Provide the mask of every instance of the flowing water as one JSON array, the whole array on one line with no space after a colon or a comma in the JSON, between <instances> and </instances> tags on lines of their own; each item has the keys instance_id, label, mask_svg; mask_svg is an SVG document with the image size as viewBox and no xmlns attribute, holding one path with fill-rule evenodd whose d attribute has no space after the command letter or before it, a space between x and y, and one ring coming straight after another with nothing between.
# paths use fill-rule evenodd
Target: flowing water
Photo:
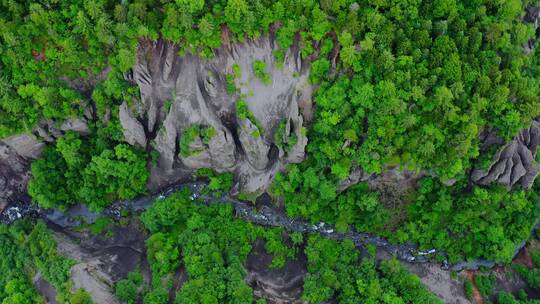
<instances>
[{"instance_id":1,"label":"flowing water","mask_svg":"<svg viewBox=\"0 0 540 304\"><path fill-rule=\"evenodd\" d=\"M66 212L55 210L44 210L32 204L13 205L5 209L0 215L0 223L10 224L21 218L27 217L40 218L64 228L75 227L83 223L94 223L98 218L107 217L120 218L123 211L134 213L142 212L151 206L155 200L164 199L185 186L191 190L193 200L201 200L208 204L213 203L230 203L234 208L236 217L256 224L265 226L282 227L290 232L313 233L318 233L328 238L339 240L350 239L359 249L365 249L367 245L373 245L387 252L401 260L414 263L420 263L433 262L435 255L445 255L435 249L420 251L416 246L409 244L393 244L383 238L367 233L362 233L351 230L346 233L338 233L333 226L322 222L317 224L313 224L306 221L290 218L282 211L277 209L269 202L265 202L256 208L254 204L237 200L227 195L217 198L203 194L203 190L207 184L203 182L193 182L172 186L157 194L138 198L133 200L116 202L101 212L92 212L83 205L79 204L72 207ZM477 269L481 267L494 267L497 262L481 259L469 261L463 261L450 266L446 261L442 263L441 268L459 271L465 269ZM526 244L524 243L516 248L515 254ZM540 224L534 228L539 229Z\"/></svg>"}]
</instances>

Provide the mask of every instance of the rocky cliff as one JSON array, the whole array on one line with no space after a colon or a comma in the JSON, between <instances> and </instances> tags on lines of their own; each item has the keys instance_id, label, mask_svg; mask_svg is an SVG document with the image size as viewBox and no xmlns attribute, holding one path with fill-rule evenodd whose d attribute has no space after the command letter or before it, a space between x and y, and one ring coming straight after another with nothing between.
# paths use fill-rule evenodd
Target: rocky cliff
<instances>
[{"instance_id":1,"label":"rocky cliff","mask_svg":"<svg viewBox=\"0 0 540 304\"><path fill-rule=\"evenodd\" d=\"M524 129L512 140L501 147L495 155L490 166L486 169L476 169L472 171L471 178L472 182L483 185L488 185L495 182L510 187L517 185L526 188L530 188L540 171L540 166L535 159L537 155L537 149L540 142L540 123L535 120L529 128ZM484 141L488 147L493 140L489 136ZM501 140L496 140L493 142L498 142Z\"/></svg>"},{"instance_id":2,"label":"rocky cliff","mask_svg":"<svg viewBox=\"0 0 540 304\"><path fill-rule=\"evenodd\" d=\"M39 142L34 135L23 134L0 140L0 211L4 209L8 204L22 201L26 202L30 200L25 189L30 178L30 162L39 156L44 145Z\"/></svg>"},{"instance_id":3,"label":"rocky cliff","mask_svg":"<svg viewBox=\"0 0 540 304\"><path fill-rule=\"evenodd\" d=\"M286 51L284 64L278 64L273 53L277 47L272 37L266 36L254 41L227 45L215 51L215 58L207 60L191 54L178 55L178 46L162 40L142 42L139 49L138 62L127 78L140 87L141 100L131 105L124 103L120 108L120 117L127 143L159 151L159 163L151 168L150 190L155 190L186 177L195 169L210 168L218 172L234 172L236 177L236 190L251 192L266 189L276 172L288 163L296 163L303 160L307 141L304 129L304 118L309 119L312 107L311 96L312 89L307 78L309 70L307 63L300 58L298 46ZM256 63L263 66L264 80L254 67Z\"/></svg>"}]
</instances>

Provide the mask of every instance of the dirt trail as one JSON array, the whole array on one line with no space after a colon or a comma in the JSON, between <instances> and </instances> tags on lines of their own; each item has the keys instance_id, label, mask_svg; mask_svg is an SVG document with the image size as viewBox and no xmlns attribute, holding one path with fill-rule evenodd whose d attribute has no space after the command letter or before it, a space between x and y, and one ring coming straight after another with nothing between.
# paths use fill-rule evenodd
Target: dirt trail
<instances>
[{"instance_id":1,"label":"dirt trail","mask_svg":"<svg viewBox=\"0 0 540 304\"><path fill-rule=\"evenodd\" d=\"M474 278L476 274L476 271L474 270L469 270L465 271L465 273L466 278L472 283L473 293L473 303L478 304L483 304L484 302L484 300L477 287Z\"/></svg>"}]
</instances>

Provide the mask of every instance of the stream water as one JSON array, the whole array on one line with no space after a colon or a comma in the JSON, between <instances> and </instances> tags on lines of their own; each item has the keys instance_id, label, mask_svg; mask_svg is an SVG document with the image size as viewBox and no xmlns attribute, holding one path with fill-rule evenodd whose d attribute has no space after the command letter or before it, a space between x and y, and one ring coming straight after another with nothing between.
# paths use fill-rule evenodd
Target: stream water
<instances>
[{"instance_id":1,"label":"stream water","mask_svg":"<svg viewBox=\"0 0 540 304\"><path fill-rule=\"evenodd\" d=\"M291 232L312 233L318 233L328 238L339 240L349 239L353 241L358 248L365 249L367 245L373 245L387 252L401 260L413 263L421 263L434 262L435 255L445 255L435 249L425 250L418 250L416 246L409 244L393 244L383 238L366 233L357 232L351 229L348 233L338 233L333 226L326 223L313 224L306 221L290 218L282 211L277 209L270 202L263 203L258 207L251 203L241 201L228 196L228 195L218 198L208 196L202 193L207 183L201 182L193 182L172 186L163 191L153 195L138 198L133 200L116 202L100 213L92 212L83 205L79 204L74 206L65 213L55 209L47 210L42 209L33 204L11 205L0 214L0 223L10 224L19 219L26 217L40 218L64 228L76 227L82 223L94 223L98 218L107 217L120 218L123 211L135 213L143 211L150 207L154 201L166 198L183 187L187 187L192 191L192 200L201 199L206 203L230 203L234 208L236 217L260 225L267 226L282 227ZM497 263L493 261L483 259L469 260L450 265L445 261L440 265L444 269L459 271L466 269L477 269L481 267L493 268ZM516 248L515 255L526 244L524 243ZM533 231L540 227L539 222Z\"/></svg>"}]
</instances>

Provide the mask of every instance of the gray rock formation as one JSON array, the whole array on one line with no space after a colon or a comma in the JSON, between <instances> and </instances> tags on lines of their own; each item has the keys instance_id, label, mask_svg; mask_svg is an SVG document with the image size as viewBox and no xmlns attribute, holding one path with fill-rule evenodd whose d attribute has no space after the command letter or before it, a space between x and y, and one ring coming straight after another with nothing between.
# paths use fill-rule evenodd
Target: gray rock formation
<instances>
[{"instance_id":1,"label":"gray rock formation","mask_svg":"<svg viewBox=\"0 0 540 304\"><path fill-rule=\"evenodd\" d=\"M90 131L85 119L73 118L65 120L59 127L53 120L42 121L34 130L34 134L21 134L13 136L0 140L0 212L9 204L15 202L30 202L26 187L31 176L31 170L30 165L32 160L39 158L43 149L45 144L39 141L38 137L42 139L46 142L53 142L67 131L74 131L86 136Z\"/></svg>"},{"instance_id":2,"label":"gray rock formation","mask_svg":"<svg viewBox=\"0 0 540 304\"><path fill-rule=\"evenodd\" d=\"M31 160L39 157L43 146L33 135L23 134L0 140L0 211L4 209L8 204L19 201L30 201L26 191L26 187L30 177L30 164Z\"/></svg>"},{"instance_id":3,"label":"gray rock formation","mask_svg":"<svg viewBox=\"0 0 540 304\"><path fill-rule=\"evenodd\" d=\"M90 134L90 130L85 120L78 118L72 118L68 119L61 125L60 129L65 132L69 131L73 131L85 136Z\"/></svg>"},{"instance_id":4,"label":"gray rock formation","mask_svg":"<svg viewBox=\"0 0 540 304\"><path fill-rule=\"evenodd\" d=\"M194 169L211 168L219 172L235 172L238 191L254 192L265 189L270 183L276 172L288 163L297 163L304 159L307 137L303 133L304 117L310 117L312 104L311 97L312 89L308 82L308 64L301 59L297 45L287 51L283 64L277 63L273 55L275 44L271 38L265 36L250 42L228 45L216 50L214 59L206 60L189 53L183 56L178 55L178 46L162 40L141 42L139 47L138 62L127 78L139 86L142 99L129 110L125 104L120 107L120 117L126 141L131 144L149 145L160 153L158 165L151 167L150 190L155 190L187 177ZM198 136L189 144L190 150L197 152L186 156L179 156L179 144L186 130L193 125L214 129L214 135L209 139L203 140ZM285 122L285 138L293 136L297 139L286 147L277 147L274 138L281 122ZM272 80L272 84L266 84L254 75L253 64L256 60L265 61L266 71ZM236 104L239 99L244 99L251 116L247 118L240 118L236 112ZM241 73L234 79L237 91L231 94L227 92L227 74L233 74L233 67Z\"/></svg>"},{"instance_id":5,"label":"gray rock formation","mask_svg":"<svg viewBox=\"0 0 540 304\"><path fill-rule=\"evenodd\" d=\"M503 146L499 150L495 155L491 164L488 169L474 169L471 175L471 180L476 183L482 185L488 185L494 182L510 187L518 185L524 188L530 188L539 172L540 172L540 166L535 160L538 146L540 142L540 122L533 121L531 127L522 130L514 139Z\"/></svg>"},{"instance_id":6,"label":"gray rock formation","mask_svg":"<svg viewBox=\"0 0 540 304\"><path fill-rule=\"evenodd\" d=\"M34 135L42 139L48 143L53 143L57 139L63 136L65 132L72 131L79 133L84 136L90 134L90 130L86 120L82 118L69 118L63 122L54 121L50 119L41 121L33 130Z\"/></svg>"},{"instance_id":7,"label":"gray rock formation","mask_svg":"<svg viewBox=\"0 0 540 304\"><path fill-rule=\"evenodd\" d=\"M119 118L123 128L124 132L125 139L129 144L134 145L138 145L143 148L146 147L147 142L144 128L140 122L134 117L132 111L128 107L127 103L125 101L120 107L119 114Z\"/></svg>"},{"instance_id":8,"label":"gray rock formation","mask_svg":"<svg viewBox=\"0 0 540 304\"><path fill-rule=\"evenodd\" d=\"M139 269L145 277L146 282L150 281L148 265L145 260L144 241L147 236L136 223L133 222L125 226L116 226L109 231L110 237L95 236L87 232L78 232L66 230L54 233L58 246L59 253L76 261L71 270L71 278L74 290L84 288L90 295L94 303L105 303L110 304L119 303L114 294L114 284L127 276L129 272Z\"/></svg>"},{"instance_id":9,"label":"gray rock formation","mask_svg":"<svg viewBox=\"0 0 540 304\"><path fill-rule=\"evenodd\" d=\"M273 257L266 252L263 241L257 240L254 245L252 251L248 257L246 264L246 268L248 272L246 280L253 289L256 297L266 299L268 303L275 304L290 304L288 303L298 304L305 303L301 298L303 291L303 286L304 278L307 273L307 259L302 249L294 260L288 258L283 268L274 268L270 267Z\"/></svg>"},{"instance_id":10,"label":"gray rock formation","mask_svg":"<svg viewBox=\"0 0 540 304\"><path fill-rule=\"evenodd\" d=\"M354 168L351 172L347 178L338 183L337 188L338 191L340 192L344 191L350 187L362 181L366 181L373 177L375 175L366 173L360 168Z\"/></svg>"},{"instance_id":11,"label":"gray rock formation","mask_svg":"<svg viewBox=\"0 0 540 304\"><path fill-rule=\"evenodd\" d=\"M540 7L536 7L530 6L526 8L526 12L524 18L523 17L524 22L533 24L535 30L537 30L539 26L540 12ZM536 40L538 39L531 39L525 44L524 49L526 54L532 54L535 48L537 42Z\"/></svg>"},{"instance_id":12,"label":"gray rock formation","mask_svg":"<svg viewBox=\"0 0 540 304\"><path fill-rule=\"evenodd\" d=\"M102 270L102 264L99 260L94 258L87 252L78 245L73 242L63 234L57 233L55 236L58 246L59 253L68 258L75 260L77 264L74 265L71 270L71 278L74 290L82 288L86 290L90 295L94 303L102 303L119 304L119 303L115 296L112 288L113 282L110 276Z\"/></svg>"}]
</instances>

